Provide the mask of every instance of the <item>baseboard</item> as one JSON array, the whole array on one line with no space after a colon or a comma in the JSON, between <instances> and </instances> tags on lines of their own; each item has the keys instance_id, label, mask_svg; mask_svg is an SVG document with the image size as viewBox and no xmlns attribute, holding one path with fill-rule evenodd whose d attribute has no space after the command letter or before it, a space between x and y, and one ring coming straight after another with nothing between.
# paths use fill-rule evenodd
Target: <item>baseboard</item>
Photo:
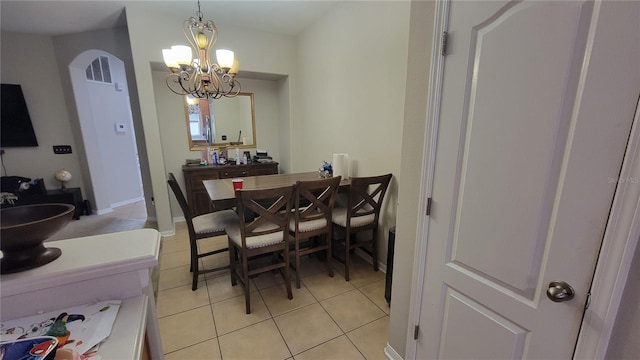
<instances>
[{"instance_id":1,"label":"baseboard","mask_svg":"<svg viewBox=\"0 0 640 360\"><path fill-rule=\"evenodd\" d=\"M355 249L355 254L357 255L368 263L372 265L373 265L373 260L372 256L371 256L364 251L358 248L359 249ZM386 274L386 264L384 264L379 261L378 260L378 265L379 271L380 271Z\"/></svg>"},{"instance_id":2,"label":"baseboard","mask_svg":"<svg viewBox=\"0 0 640 360\"><path fill-rule=\"evenodd\" d=\"M111 204L111 208L114 208L138 202L144 200L144 197L138 197L136 198L130 199L123 201Z\"/></svg>"},{"instance_id":3,"label":"baseboard","mask_svg":"<svg viewBox=\"0 0 640 360\"><path fill-rule=\"evenodd\" d=\"M384 349L384 353L388 359L393 360L403 360L402 356L401 356L391 347L389 343L387 343Z\"/></svg>"},{"instance_id":4,"label":"baseboard","mask_svg":"<svg viewBox=\"0 0 640 360\"><path fill-rule=\"evenodd\" d=\"M107 208L101 209L97 209L93 210L93 213L96 215L102 215L110 213L114 211L113 208L109 207Z\"/></svg>"}]
</instances>

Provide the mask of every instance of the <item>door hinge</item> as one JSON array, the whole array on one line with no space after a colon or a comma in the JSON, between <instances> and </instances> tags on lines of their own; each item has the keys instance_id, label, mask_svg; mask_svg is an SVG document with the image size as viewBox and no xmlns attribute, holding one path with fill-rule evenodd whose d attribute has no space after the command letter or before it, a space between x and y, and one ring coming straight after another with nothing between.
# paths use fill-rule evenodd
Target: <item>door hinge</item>
<instances>
[{"instance_id":1,"label":"door hinge","mask_svg":"<svg viewBox=\"0 0 640 360\"><path fill-rule=\"evenodd\" d=\"M417 340L418 339L419 329L419 325L415 325L414 330L414 340Z\"/></svg>"},{"instance_id":2,"label":"door hinge","mask_svg":"<svg viewBox=\"0 0 640 360\"><path fill-rule=\"evenodd\" d=\"M428 217L431 213L431 210L432 200L430 196L427 200L426 210L426 214Z\"/></svg>"},{"instance_id":3,"label":"door hinge","mask_svg":"<svg viewBox=\"0 0 640 360\"><path fill-rule=\"evenodd\" d=\"M586 298L584 310L587 310L589 308L591 299L591 294L589 291L586 295Z\"/></svg>"},{"instance_id":4,"label":"door hinge","mask_svg":"<svg viewBox=\"0 0 640 360\"><path fill-rule=\"evenodd\" d=\"M448 32L444 31L442 36L441 53L442 56L446 56L447 55L447 51L448 39L449 35Z\"/></svg>"}]
</instances>

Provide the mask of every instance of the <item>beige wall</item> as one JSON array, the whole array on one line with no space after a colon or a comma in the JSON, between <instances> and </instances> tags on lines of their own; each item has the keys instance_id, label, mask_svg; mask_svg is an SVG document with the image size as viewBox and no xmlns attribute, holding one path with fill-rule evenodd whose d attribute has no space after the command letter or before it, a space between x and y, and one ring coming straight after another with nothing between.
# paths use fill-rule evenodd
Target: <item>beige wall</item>
<instances>
[{"instance_id":1,"label":"beige wall","mask_svg":"<svg viewBox=\"0 0 640 360\"><path fill-rule=\"evenodd\" d=\"M151 187L154 197L159 230L166 234L173 232L173 225L169 195L166 183L166 175L169 170L166 165L164 146L172 148L173 144L163 144L160 123L156 103L151 63L163 63L161 50L175 44L182 44L186 42L182 33L180 19L189 18L191 9L186 9L184 14L165 14L156 12L144 2L134 2L127 3L126 13L141 113L149 162L149 168L151 179ZM220 32L220 36L216 47L227 47L233 49L240 60L241 70L286 75L295 71L295 65L292 61L295 57L293 37L226 26ZM172 160L170 167L175 169L178 159ZM175 24L175 26L158 26L158 24ZM186 157L182 157L178 163L183 164Z\"/></svg>"},{"instance_id":2,"label":"beige wall","mask_svg":"<svg viewBox=\"0 0 640 360\"><path fill-rule=\"evenodd\" d=\"M296 92L292 97L295 107L291 118L293 171L316 171L324 160L331 162L333 153L349 153L351 176L368 176L392 173L394 177L387 194L381 218L379 260L386 264L386 249L388 229L395 224L398 187L400 180L400 162L404 107L408 36L409 2L367 1L363 2L344 2L331 9L325 16L298 36L297 43L299 76L294 80Z\"/></svg>"},{"instance_id":3,"label":"beige wall","mask_svg":"<svg viewBox=\"0 0 640 360\"><path fill-rule=\"evenodd\" d=\"M435 10L435 2L428 1L414 1L411 5L411 11L405 107L402 141L401 183L398 199L396 241L392 293L391 314L388 343L395 351L403 357L406 351L406 337L409 326L410 291L413 273L413 264L418 218L423 215L418 212L421 200L416 195L421 187L423 168L426 161L424 157L425 152L427 105L434 14Z\"/></svg>"},{"instance_id":4,"label":"beige wall","mask_svg":"<svg viewBox=\"0 0 640 360\"><path fill-rule=\"evenodd\" d=\"M64 93L60 91L61 87L61 76L56 65L53 41L51 37L8 32L2 31L1 36L1 83L21 84L39 146L35 147L4 148L5 153L2 159L7 175L44 179L46 187L52 189L61 186L53 175L58 169L65 168L74 176L67 185L71 187L82 187L83 179L79 163L77 151L67 155L54 155L52 149L52 145L67 144L77 150L77 145L73 136L68 112L65 103ZM38 56L34 56L34 49L38 49ZM42 61L48 58L52 61Z\"/></svg>"},{"instance_id":5,"label":"beige wall","mask_svg":"<svg viewBox=\"0 0 640 360\"><path fill-rule=\"evenodd\" d=\"M190 151L188 142L185 115L181 96L176 95L169 90L165 83L167 72L163 71L153 71L152 73L157 113L161 139L163 161L166 172L173 172L183 190L185 189L184 179L182 175L182 166L186 159L199 159L201 155L199 151ZM278 130L278 123L281 118L278 95L279 81L249 79L240 79L243 91L254 93L256 124L256 135L258 148L267 150L277 162L280 157L278 147L281 140ZM183 215L175 198L172 194L170 198L171 208L171 216L175 219L182 219ZM251 153L255 154L255 149L250 149Z\"/></svg>"}]
</instances>

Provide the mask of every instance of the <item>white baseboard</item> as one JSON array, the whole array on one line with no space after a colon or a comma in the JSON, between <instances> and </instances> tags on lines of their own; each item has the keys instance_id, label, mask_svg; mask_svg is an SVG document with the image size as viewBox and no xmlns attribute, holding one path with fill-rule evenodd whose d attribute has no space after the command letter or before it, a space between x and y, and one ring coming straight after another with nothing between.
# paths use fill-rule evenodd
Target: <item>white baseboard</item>
<instances>
[{"instance_id":1,"label":"white baseboard","mask_svg":"<svg viewBox=\"0 0 640 360\"><path fill-rule=\"evenodd\" d=\"M372 256L371 256L362 250L358 248L359 249L355 249L355 254L357 255L368 263L372 265L373 265L373 260ZM386 268L387 270L386 264L384 264L379 261L378 262L378 267L380 271L386 274Z\"/></svg>"},{"instance_id":2,"label":"white baseboard","mask_svg":"<svg viewBox=\"0 0 640 360\"><path fill-rule=\"evenodd\" d=\"M92 210L95 215L102 215L110 213L114 211L113 208L109 207L108 208L100 209L98 209Z\"/></svg>"},{"instance_id":3,"label":"white baseboard","mask_svg":"<svg viewBox=\"0 0 640 360\"><path fill-rule=\"evenodd\" d=\"M387 343L384 349L384 352L388 359L393 360L403 360L402 356L401 356L391 347L389 343Z\"/></svg>"},{"instance_id":4,"label":"white baseboard","mask_svg":"<svg viewBox=\"0 0 640 360\"><path fill-rule=\"evenodd\" d=\"M119 207L144 200L144 197L139 197L131 199L130 199L115 203L111 204L111 208Z\"/></svg>"}]
</instances>

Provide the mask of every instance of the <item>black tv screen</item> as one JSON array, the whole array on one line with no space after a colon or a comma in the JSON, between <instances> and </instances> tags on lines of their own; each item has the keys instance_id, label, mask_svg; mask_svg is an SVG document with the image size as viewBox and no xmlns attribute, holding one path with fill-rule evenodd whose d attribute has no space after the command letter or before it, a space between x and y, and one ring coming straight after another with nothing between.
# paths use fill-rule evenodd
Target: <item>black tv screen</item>
<instances>
[{"instance_id":1,"label":"black tv screen","mask_svg":"<svg viewBox=\"0 0 640 360\"><path fill-rule=\"evenodd\" d=\"M33 147L38 146L37 140L26 104L21 87L20 85L6 84L1 84L0 93L1 100L0 107L1 117L0 138L0 147Z\"/></svg>"}]
</instances>

